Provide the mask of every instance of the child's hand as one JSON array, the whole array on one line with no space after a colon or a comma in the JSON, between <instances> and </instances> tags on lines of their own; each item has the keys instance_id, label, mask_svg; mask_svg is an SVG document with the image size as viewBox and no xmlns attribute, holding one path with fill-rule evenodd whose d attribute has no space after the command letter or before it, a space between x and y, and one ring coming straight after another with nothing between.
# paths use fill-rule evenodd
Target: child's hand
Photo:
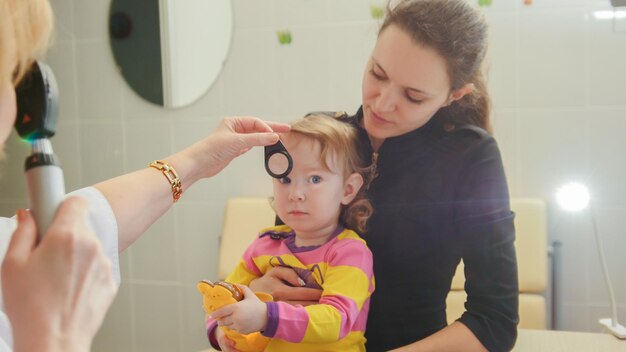
<instances>
[{"instance_id":1,"label":"child's hand","mask_svg":"<svg viewBox=\"0 0 626 352\"><path fill-rule=\"evenodd\" d=\"M211 314L211 317L217 320L218 325L227 327L240 333L247 334L258 331L264 330L267 322L267 308L266 303L262 302L247 286L237 285L244 292L244 299L240 302L222 307Z\"/></svg>"},{"instance_id":2,"label":"child's hand","mask_svg":"<svg viewBox=\"0 0 626 352\"><path fill-rule=\"evenodd\" d=\"M235 342L227 337L223 329L217 328L219 329L215 329L215 336L219 345L221 350L224 352L238 352L240 351L235 348Z\"/></svg>"}]
</instances>

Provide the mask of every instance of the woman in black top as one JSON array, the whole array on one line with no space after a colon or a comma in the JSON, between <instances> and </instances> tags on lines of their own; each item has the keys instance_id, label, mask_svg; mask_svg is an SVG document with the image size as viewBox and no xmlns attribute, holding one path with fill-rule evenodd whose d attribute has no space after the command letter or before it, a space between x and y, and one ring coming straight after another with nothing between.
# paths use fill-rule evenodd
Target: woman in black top
<instances>
[{"instance_id":1,"label":"woman in black top","mask_svg":"<svg viewBox=\"0 0 626 352\"><path fill-rule=\"evenodd\" d=\"M489 116L490 102L481 69L486 49L487 27L481 15L463 0L415 0L401 2L396 7L389 9L364 74L363 85L363 104L356 114L343 119L360 127L364 156L372 160L372 178L368 194L375 208L368 231L362 235L374 255L376 290L373 294L366 333L368 351L380 351L394 349L405 351L509 351L515 343L518 318L518 286L514 239L513 214L510 209L508 190L498 147L490 132ZM280 280L298 284L293 272L281 268L250 284L256 290L270 292L280 299L293 300L316 299L315 293L303 288L285 286ZM462 258L465 266L467 300L463 316L448 326L445 301L455 270Z\"/></svg>"}]
</instances>

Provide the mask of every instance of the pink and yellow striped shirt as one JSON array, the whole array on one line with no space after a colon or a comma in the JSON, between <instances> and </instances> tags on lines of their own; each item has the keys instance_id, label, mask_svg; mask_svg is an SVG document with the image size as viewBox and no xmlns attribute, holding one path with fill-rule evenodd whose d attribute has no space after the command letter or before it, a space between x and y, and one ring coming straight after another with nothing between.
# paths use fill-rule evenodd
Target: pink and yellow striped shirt
<instances>
[{"instance_id":1,"label":"pink and yellow striped shirt","mask_svg":"<svg viewBox=\"0 0 626 352\"><path fill-rule=\"evenodd\" d=\"M295 232L285 224L263 230L255 241L249 246L235 270L227 277L226 281L245 285L277 266L285 266L293 268L309 287L321 288L323 292L318 304L310 305L305 307L300 305L293 306L284 302L268 302L268 322L263 335L272 338L265 351L365 351L365 341L364 334L371 295L375 286L373 271L372 254L365 242L354 231L338 228L330 239L324 245L307 247L295 247Z\"/></svg>"}]
</instances>

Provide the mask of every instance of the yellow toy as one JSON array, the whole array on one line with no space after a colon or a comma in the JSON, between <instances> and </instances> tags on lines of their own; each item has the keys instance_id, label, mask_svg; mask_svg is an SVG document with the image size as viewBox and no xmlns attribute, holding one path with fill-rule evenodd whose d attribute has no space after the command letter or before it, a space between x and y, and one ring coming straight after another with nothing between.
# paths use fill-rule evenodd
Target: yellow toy
<instances>
[{"instance_id":1,"label":"yellow toy","mask_svg":"<svg viewBox=\"0 0 626 352\"><path fill-rule=\"evenodd\" d=\"M202 280L197 285L197 289L203 296L203 307L207 314L210 314L221 307L238 302L244 298L243 292L235 285L222 281L215 283L208 280ZM267 345L270 339L264 336L259 332L248 334L243 334L222 326L221 328L225 332L226 336L235 342L235 348L240 351L245 352L263 351ZM264 302L273 301L273 297L265 293L255 293L260 300Z\"/></svg>"}]
</instances>

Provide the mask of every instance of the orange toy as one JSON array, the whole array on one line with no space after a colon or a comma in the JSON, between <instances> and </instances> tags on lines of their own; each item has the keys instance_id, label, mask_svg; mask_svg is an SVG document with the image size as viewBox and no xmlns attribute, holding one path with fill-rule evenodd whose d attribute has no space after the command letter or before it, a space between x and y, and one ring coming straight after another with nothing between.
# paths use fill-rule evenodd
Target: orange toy
<instances>
[{"instance_id":1,"label":"orange toy","mask_svg":"<svg viewBox=\"0 0 626 352\"><path fill-rule=\"evenodd\" d=\"M207 314L210 314L221 307L238 302L244 298L243 292L235 285L222 281L215 283L208 280L202 280L197 285L197 289L203 296L203 307ZM230 329L226 327L220 327L225 332L226 336L235 342L235 348L240 351L244 352L263 351L269 342L269 338L264 336L258 332L247 334L242 334ZM273 297L265 293L255 293L260 300L264 302L273 301Z\"/></svg>"}]
</instances>

